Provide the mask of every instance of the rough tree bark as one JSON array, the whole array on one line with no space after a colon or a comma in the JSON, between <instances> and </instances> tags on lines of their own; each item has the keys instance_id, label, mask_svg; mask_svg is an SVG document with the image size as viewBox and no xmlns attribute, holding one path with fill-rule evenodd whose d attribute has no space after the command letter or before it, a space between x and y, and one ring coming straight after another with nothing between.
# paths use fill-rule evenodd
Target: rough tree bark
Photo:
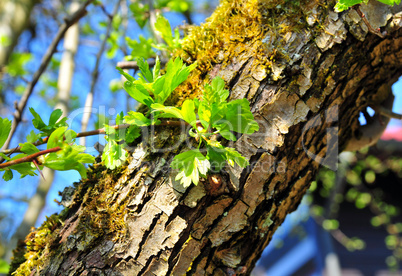
<instances>
[{"instance_id":1,"label":"rough tree bark","mask_svg":"<svg viewBox=\"0 0 402 276\"><path fill-rule=\"evenodd\" d=\"M228 169L218 177L218 183L210 177L197 185L184 190L175 180L175 173L168 168L172 158L183 148L185 133L176 128L143 129L143 140L135 145L128 165L114 171L107 171L100 163L89 169L88 179L75 184L75 193L70 189L64 192L64 203L67 207L63 212L48 219L41 228L31 233L26 239L27 249L21 246L16 250L14 269L19 266L17 274L42 275L236 275L249 274L270 239L287 214L296 209L321 163L336 169L336 156L351 138L359 135L358 114L368 105L380 104L387 96L380 87L391 84L401 75L402 46L401 7L390 8L374 2L361 8L375 30L379 27L388 34L383 38L371 33L354 9L340 14L332 12L335 1L320 1L228 0L223 2L205 24L191 30L180 56L188 62L198 61L198 69L170 100L178 105L184 98L197 96L203 83L218 75L225 79L231 99L248 98L260 126L260 133L240 137L234 146L251 160L247 169Z\"/></svg>"}]
</instances>

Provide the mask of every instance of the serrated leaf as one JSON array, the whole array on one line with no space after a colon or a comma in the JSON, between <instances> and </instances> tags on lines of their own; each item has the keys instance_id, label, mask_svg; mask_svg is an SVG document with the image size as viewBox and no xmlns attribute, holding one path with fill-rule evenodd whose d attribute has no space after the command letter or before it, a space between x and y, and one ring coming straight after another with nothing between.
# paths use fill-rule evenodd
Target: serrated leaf
<instances>
[{"instance_id":1,"label":"serrated leaf","mask_svg":"<svg viewBox=\"0 0 402 276\"><path fill-rule=\"evenodd\" d=\"M193 101L188 99L184 101L184 102L181 109L181 114L184 120L195 128L196 128L196 121L195 106Z\"/></svg>"},{"instance_id":2,"label":"serrated leaf","mask_svg":"<svg viewBox=\"0 0 402 276\"><path fill-rule=\"evenodd\" d=\"M5 170L5 171L2 178L6 181L8 181L12 180L13 176L13 175L12 171L8 169L9 170Z\"/></svg>"},{"instance_id":3,"label":"serrated leaf","mask_svg":"<svg viewBox=\"0 0 402 276\"><path fill-rule=\"evenodd\" d=\"M36 175L35 171L36 169L35 165L31 162L25 162L27 163L22 163L14 165L8 167L8 169L17 171L20 175L20 178L23 178L27 176L28 175L32 176ZM14 160L22 158L28 156L25 154L19 154L10 159L10 160Z\"/></svg>"},{"instance_id":4,"label":"serrated leaf","mask_svg":"<svg viewBox=\"0 0 402 276\"><path fill-rule=\"evenodd\" d=\"M149 82L153 82L153 75L149 68L149 66L147 62L142 58L137 58L137 64L141 72L143 77Z\"/></svg>"},{"instance_id":5,"label":"serrated leaf","mask_svg":"<svg viewBox=\"0 0 402 276\"><path fill-rule=\"evenodd\" d=\"M36 134L32 129L31 131L26 137L27 142L32 143L33 143L39 140L42 137L38 134Z\"/></svg>"},{"instance_id":6,"label":"serrated leaf","mask_svg":"<svg viewBox=\"0 0 402 276\"><path fill-rule=\"evenodd\" d=\"M141 113L139 112L129 111L127 115L123 117L126 123L135 125L140 126L148 126L151 124L151 120L147 118Z\"/></svg>"},{"instance_id":7,"label":"serrated leaf","mask_svg":"<svg viewBox=\"0 0 402 276\"><path fill-rule=\"evenodd\" d=\"M139 1L137 1L132 3L129 6L130 9L133 14L135 20L141 29L142 28L145 26L145 25L148 19L149 14L148 16L149 6L148 4L143 4Z\"/></svg>"},{"instance_id":8,"label":"serrated leaf","mask_svg":"<svg viewBox=\"0 0 402 276\"><path fill-rule=\"evenodd\" d=\"M46 125L43 121L39 114L31 107L29 109L31 113L34 117L33 121L32 119L33 124L36 129L41 130L45 127L46 127Z\"/></svg>"},{"instance_id":9,"label":"serrated leaf","mask_svg":"<svg viewBox=\"0 0 402 276\"><path fill-rule=\"evenodd\" d=\"M154 82L156 80L160 73L160 60L158 56L157 57L156 55L155 64L153 68L152 75L153 73L153 78Z\"/></svg>"},{"instance_id":10,"label":"serrated leaf","mask_svg":"<svg viewBox=\"0 0 402 276\"><path fill-rule=\"evenodd\" d=\"M207 156L211 165L211 168L218 172L221 170L222 170L226 163L226 158L225 151L221 148L207 146Z\"/></svg>"},{"instance_id":11,"label":"serrated leaf","mask_svg":"<svg viewBox=\"0 0 402 276\"><path fill-rule=\"evenodd\" d=\"M62 115L62 111L61 109L57 109L53 111L50 116L49 120L49 124L48 124L49 126L54 125L55 125L58 120Z\"/></svg>"},{"instance_id":12,"label":"serrated leaf","mask_svg":"<svg viewBox=\"0 0 402 276\"><path fill-rule=\"evenodd\" d=\"M128 143L132 143L135 139L141 136L141 130L138 126L132 125L134 126L130 126L126 131L125 137L125 141Z\"/></svg>"},{"instance_id":13,"label":"serrated leaf","mask_svg":"<svg viewBox=\"0 0 402 276\"><path fill-rule=\"evenodd\" d=\"M186 187L193 183L196 185L198 184L200 175L205 176L210 168L210 164L207 158L197 149L194 150L190 150L175 156L171 164L171 167L180 171L176 177L176 181L181 179L181 183Z\"/></svg>"},{"instance_id":14,"label":"serrated leaf","mask_svg":"<svg viewBox=\"0 0 402 276\"><path fill-rule=\"evenodd\" d=\"M127 153L125 149L124 150L123 145L120 145L113 141L110 141L105 147L102 154L102 160L107 168L112 170L120 166L126 161L127 157Z\"/></svg>"},{"instance_id":15,"label":"serrated leaf","mask_svg":"<svg viewBox=\"0 0 402 276\"><path fill-rule=\"evenodd\" d=\"M47 145L47 149L48 149L60 146L63 144L64 136L65 131L66 133L67 127L61 127L53 131L48 140Z\"/></svg>"},{"instance_id":16,"label":"serrated leaf","mask_svg":"<svg viewBox=\"0 0 402 276\"><path fill-rule=\"evenodd\" d=\"M135 80L135 78L129 74L124 71L124 70L119 67L116 67L116 68L122 76L123 75L129 82L133 83Z\"/></svg>"},{"instance_id":17,"label":"serrated leaf","mask_svg":"<svg viewBox=\"0 0 402 276\"><path fill-rule=\"evenodd\" d=\"M171 117L175 118L184 119L181 112L178 108L170 106L165 106L161 104L155 103L157 104L152 104L151 107L153 110L153 112L157 111L161 111L167 115L162 117L169 118L167 117L173 118Z\"/></svg>"},{"instance_id":18,"label":"serrated leaf","mask_svg":"<svg viewBox=\"0 0 402 276\"><path fill-rule=\"evenodd\" d=\"M116 115L116 117L115 121L116 125L119 125L123 123L124 121L124 114L122 111Z\"/></svg>"},{"instance_id":19,"label":"serrated leaf","mask_svg":"<svg viewBox=\"0 0 402 276\"><path fill-rule=\"evenodd\" d=\"M180 58L175 58L177 59L172 59L167 63L166 68L166 74L156 80L153 85L154 89L154 93L156 94L156 102L163 104L172 92L175 89L184 81L187 79L191 71L195 69L198 63L191 64L190 66L186 66Z\"/></svg>"},{"instance_id":20,"label":"serrated leaf","mask_svg":"<svg viewBox=\"0 0 402 276\"><path fill-rule=\"evenodd\" d=\"M94 163L96 159L92 156L83 152L85 149L85 147L76 145L71 146L65 143L61 146L61 150L56 152L50 153L44 156L44 160L43 165L49 168L56 170L64 171L71 170L75 170L79 172L82 178L86 178L87 176L85 167L82 163Z\"/></svg>"},{"instance_id":21,"label":"serrated leaf","mask_svg":"<svg viewBox=\"0 0 402 276\"><path fill-rule=\"evenodd\" d=\"M244 168L248 166L249 164L245 157L244 157L238 152L233 148L225 148L225 152L228 163L233 167L234 167L234 163L237 163L240 167Z\"/></svg>"},{"instance_id":22,"label":"serrated leaf","mask_svg":"<svg viewBox=\"0 0 402 276\"><path fill-rule=\"evenodd\" d=\"M2 148L2 147L6 141L8 137L11 130L11 121L6 118L0 118L0 148Z\"/></svg>"},{"instance_id":23,"label":"serrated leaf","mask_svg":"<svg viewBox=\"0 0 402 276\"><path fill-rule=\"evenodd\" d=\"M216 77L212 80L211 85L207 84L205 85L203 99L209 103L209 104L226 102L227 99L229 95L229 91L223 88L226 86L224 81L220 76Z\"/></svg>"},{"instance_id":24,"label":"serrated leaf","mask_svg":"<svg viewBox=\"0 0 402 276\"><path fill-rule=\"evenodd\" d=\"M25 143L21 143L19 144L20 148L21 151L29 155L33 154L40 151L38 150L40 149L36 149L38 148L31 143L27 142Z\"/></svg>"},{"instance_id":25,"label":"serrated leaf","mask_svg":"<svg viewBox=\"0 0 402 276\"><path fill-rule=\"evenodd\" d=\"M229 130L234 131L239 133L250 134L254 133L254 132L259 130L259 125L254 119L254 117L250 110L249 103L247 99L239 99L229 102L227 105L226 115L225 118L226 124L229 128Z\"/></svg>"},{"instance_id":26,"label":"serrated leaf","mask_svg":"<svg viewBox=\"0 0 402 276\"><path fill-rule=\"evenodd\" d=\"M137 101L146 105L147 105L149 108L153 102L154 104L154 101L152 97L150 96L149 92L140 85L136 85L133 83L129 81L126 81L124 84L124 88L131 97L133 98Z\"/></svg>"},{"instance_id":27,"label":"serrated leaf","mask_svg":"<svg viewBox=\"0 0 402 276\"><path fill-rule=\"evenodd\" d=\"M361 0L339 0L335 6L334 9L336 12L341 12L348 9L348 8L361 3L365 1Z\"/></svg>"},{"instance_id":28,"label":"serrated leaf","mask_svg":"<svg viewBox=\"0 0 402 276\"><path fill-rule=\"evenodd\" d=\"M154 25L156 30L157 30L163 39L164 39L168 46L173 47L174 47L173 41L172 30L169 21L161 15L159 15Z\"/></svg>"},{"instance_id":29,"label":"serrated leaf","mask_svg":"<svg viewBox=\"0 0 402 276\"><path fill-rule=\"evenodd\" d=\"M152 48L152 45L155 41L151 38L146 39L144 36L140 35L139 37L139 41L130 39L129 37L126 37L126 41L128 46L132 49L131 56L130 60L137 59L135 58L141 57L145 59L146 60L155 56L156 55Z\"/></svg>"}]
</instances>

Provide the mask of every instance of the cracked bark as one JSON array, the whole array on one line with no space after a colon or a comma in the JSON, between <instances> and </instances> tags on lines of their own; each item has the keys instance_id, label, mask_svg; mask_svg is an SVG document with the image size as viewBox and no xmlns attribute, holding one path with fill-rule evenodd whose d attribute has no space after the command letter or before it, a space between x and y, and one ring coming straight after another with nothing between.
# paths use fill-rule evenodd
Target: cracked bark
<instances>
[{"instance_id":1,"label":"cracked bark","mask_svg":"<svg viewBox=\"0 0 402 276\"><path fill-rule=\"evenodd\" d=\"M383 39L369 32L351 10L339 15L329 11L334 3L318 5L315 1L306 1L301 9L307 23L305 29L286 33L282 38L285 43L282 49L290 59L273 61L270 71L262 63L251 43L267 44L272 36L270 29L265 29L265 41L242 40L237 43L247 45L240 53L235 51L227 53L227 49L216 52L217 59L226 54L225 62L216 62L205 78L221 75L229 85L232 99L247 97L260 126L259 133L241 137L234 145L242 154L250 159L250 166L242 171L238 168L228 169L222 174L223 184L212 192L206 180L185 190L174 179L176 174L168 168L174 156L183 146L162 152L156 150L184 141L178 129L169 127L152 132L144 129L144 140L135 147L128 166L116 172L102 171L98 165L88 175L89 179L76 185L77 190L62 216L64 223L54 227L51 237L40 253L41 264L32 268L32 275L37 272L41 275L217 275L249 274L277 228L288 214L296 209L321 164L336 169L336 156L350 138L358 132L357 118L362 109L376 101L377 89L384 83L392 84L401 75L402 45L402 6L392 8L374 5L373 12L383 12L384 21L372 21L373 27L383 27L389 34ZM313 32L312 28L319 24L322 32ZM370 5L364 11L370 21ZM26 240L33 241L35 233ZM269 44L264 51L271 51Z\"/></svg>"}]
</instances>

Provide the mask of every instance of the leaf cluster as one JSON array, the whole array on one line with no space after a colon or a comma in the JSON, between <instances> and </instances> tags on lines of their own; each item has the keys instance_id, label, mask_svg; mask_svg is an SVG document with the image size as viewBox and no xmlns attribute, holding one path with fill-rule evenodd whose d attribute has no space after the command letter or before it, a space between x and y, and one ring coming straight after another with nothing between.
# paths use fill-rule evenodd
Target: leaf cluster
<instances>
[{"instance_id":1,"label":"leaf cluster","mask_svg":"<svg viewBox=\"0 0 402 276\"><path fill-rule=\"evenodd\" d=\"M335 6L335 11L337 12L341 12L355 5L362 4L367 4L369 0L338 0L336 5ZM395 4L398 5L401 3L401 0L376 0L378 1L385 4L392 6Z\"/></svg>"},{"instance_id":2,"label":"leaf cluster","mask_svg":"<svg viewBox=\"0 0 402 276\"><path fill-rule=\"evenodd\" d=\"M176 87L186 79L191 71L195 68L196 64L186 66L181 59L177 58L168 62L166 66L166 74L160 76L160 61L156 58L156 64L152 71L142 58L137 60L141 72L138 81L118 67L120 73L127 78L124 87L128 94L141 103L149 107L147 116L141 113L130 111L123 122L141 127L160 123L159 118L176 118L184 121L191 126L189 133L198 143L198 147L175 156L171 164L171 168L179 170L176 179L181 181L184 186L188 186L192 183L198 184L200 176L205 176L209 170L220 171L227 163L232 166L236 164L245 168L249 162L234 149L223 146L217 137L222 137L227 140L236 141L235 133L251 134L258 131L259 127L250 110L249 102L245 99L235 100L228 103L229 91L225 89L225 82L219 77L214 78L211 83L205 85L202 100L185 100L181 108L163 105L165 101ZM202 146L207 150L205 156L200 150ZM109 165L110 155L105 164L110 168L115 168ZM122 160L120 155L114 160ZM150 119L146 117L152 115ZM124 145L120 143L115 145Z\"/></svg>"},{"instance_id":3,"label":"leaf cluster","mask_svg":"<svg viewBox=\"0 0 402 276\"><path fill-rule=\"evenodd\" d=\"M132 50L131 54L125 58L128 60L134 60L138 58L142 58L147 59L156 57L156 54L154 50L158 50L163 51L168 53L172 53L176 49L180 49L181 47L182 41L180 37L180 33L178 28L174 28L173 34L171 26L169 22L166 18L159 14L158 15L154 27L156 31L164 41L166 43L158 43L155 38L146 38L140 34L138 40L134 40L126 36L126 43ZM139 11L145 9L149 9L148 5L143 5L136 2L132 4L132 9L135 16L137 14L136 20L140 27L144 27L148 19L146 16L144 18L144 13L140 13ZM173 0L168 2L174 2ZM185 0L180 2L186 2Z\"/></svg>"},{"instance_id":4,"label":"leaf cluster","mask_svg":"<svg viewBox=\"0 0 402 276\"><path fill-rule=\"evenodd\" d=\"M27 142L18 144L21 152L11 158L2 153L0 155L5 161L13 161L31 156L41 151L35 144L35 142L43 142L42 137L48 137L47 142L46 154L40 155L31 162L27 162L16 164L6 167L0 169L0 171L4 171L3 179L9 182L13 177L13 171L17 171L22 178L28 175L32 176L36 175L35 170L37 169L41 170L45 166L49 168L62 171L69 170L75 170L79 172L82 178L86 178L86 170L83 163L94 163L94 157L88 154L84 153L86 147L80 146L75 144L75 139L77 135L73 130L68 130L68 126L66 122L67 118L61 118L62 114L61 110L54 110L50 116L48 124L44 123L40 115L31 107L30 111L34 117L32 121L35 128L41 132L37 133L31 131L26 138ZM0 148L4 144L11 130L11 122L7 119L0 118Z\"/></svg>"}]
</instances>

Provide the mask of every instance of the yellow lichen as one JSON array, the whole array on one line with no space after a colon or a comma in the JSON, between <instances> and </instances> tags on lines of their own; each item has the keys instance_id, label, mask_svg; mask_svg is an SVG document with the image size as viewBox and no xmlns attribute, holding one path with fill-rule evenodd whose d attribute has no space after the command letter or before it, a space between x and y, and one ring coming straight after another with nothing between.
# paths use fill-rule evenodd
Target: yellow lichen
<instances>
[{"instance_id":1,"label":"yellow lichen","mask_svg":"<svg viewBox=\"0 0 402 276\"><path fill-rule=\"evenodd\" d=\"M230 64L235 62L234 58L238 57L245 53L249 53L255 60L253 66L263 66L268 73L275 62L287 63L290 59L283 48L286 43L284 39L287 33L298 32L306 25L300 1L280 0L243 0L239 1L223 0L211 17L207 19L205 23L190 28L188 34L183 41L182 49L177 51L175 55L180 57L189 64L197 61L198 65L187 81L174 92L168 104L180 105L187 98L199 97L205 83L210 81L208 74L213 75L215 65L219 64L219 70L223 69Z\"/></svg>"}]
</instances>

